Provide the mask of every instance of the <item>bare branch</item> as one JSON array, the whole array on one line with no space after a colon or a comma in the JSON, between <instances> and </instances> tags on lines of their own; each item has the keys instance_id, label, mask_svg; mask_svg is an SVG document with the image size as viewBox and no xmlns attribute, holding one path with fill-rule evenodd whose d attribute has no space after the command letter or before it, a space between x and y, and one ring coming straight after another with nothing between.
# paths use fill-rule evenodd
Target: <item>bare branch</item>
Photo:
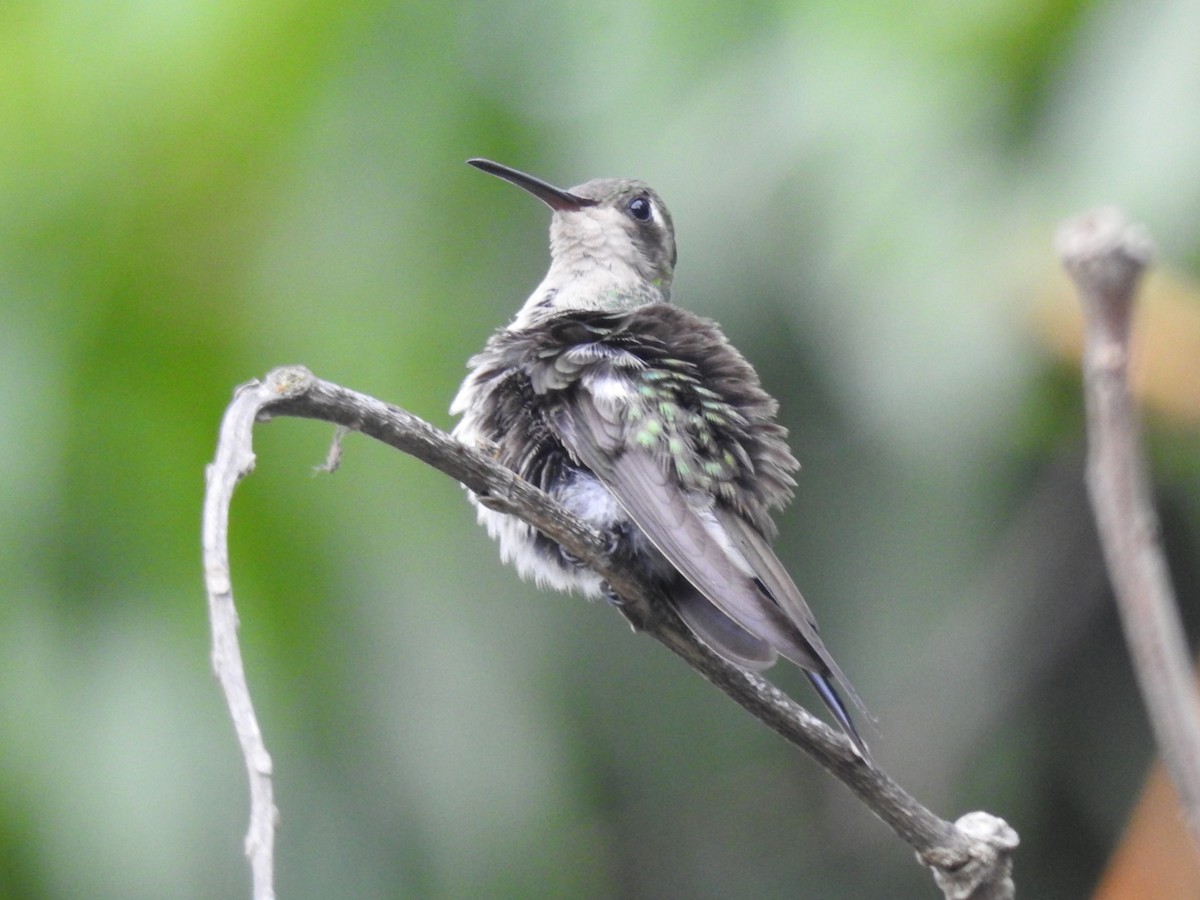
<instances>
[{"instance_id":1,"label":"bare branch","mask_svg":"<svg viewBox=\"0 0 1200 900\"><path fill-rule=\"evenodd\" d=\"M543 493L494 461L400 408L318 379L301 367L284 367L240 389L226 417L216 462L209 470L210 495L206 500L205 549L214 635L214 658L236 725L251 776L252 815L248 847L255 869L255 899L270 897L269 886L259 893L260 865L269 879L272 809L269 780L270 764L253 718L236 645L224 530L232 485L253 466L249 421L280 415L319 419L361 432L416 457L467 486L487 502L524 519L596 570L621 599L621 611L636 629L646 631L787 741L806 752L845 784L931 867L946 896L966 900L1006 900L1014 895L1010 872L1017 835L1004 821L985 813L972 813L953 825L930 812L873 764L862 759L845 736L814 717L760 677L734 667L698 641L651 585L643 584L629 572L612 566L602 536Z\"/></svg>"},{"instance_id":2,"label":"bare branch","mask_svg":"<svg viewBox=\"0 0 1200 900\"><path fill-rule=\"evenodd\" d=\"M273 900L273 850L277 811L273 802L272 767L253 708L237 640L238 621L233 599L228 553L228 520L233 491L238 481L253 470L252 431L259 409L277 397L286 384L280 379L275 384L252 382L239 388L222 421L216 457L207 468L202 533L205 578L212 635L212 662L233 720L249 776L252 815L244 849L251 860L254 900Z\"/></svg>"},{"instance_id":3,"label":"bare branch","mask_svg":"<svg viewBox=\"0 0 1200 900\"><path fill-rule=\"evenodd\" d=\"M1102 209L1069 221L1060 228L1057 241L1063 264L1074 281L1085 313L1084 379L1088 424L1088 486L1128 645L1164 763L1175 785L1194 839L1200 842L1200 712L1184 636L1159 537L1159 523L1152 503L1137 414L1128 382L1132 312L1137 283L1152 254L1152 244L1143 229L1130 225L1116 209Z\"/></svg>"}]
</instances>

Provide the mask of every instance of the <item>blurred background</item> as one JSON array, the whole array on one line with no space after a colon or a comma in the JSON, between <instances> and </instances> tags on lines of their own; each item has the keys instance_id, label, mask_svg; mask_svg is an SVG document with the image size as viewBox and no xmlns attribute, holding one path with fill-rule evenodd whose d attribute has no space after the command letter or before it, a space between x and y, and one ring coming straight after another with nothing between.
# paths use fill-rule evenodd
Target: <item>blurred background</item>
<instances>
[{"instance_id":1,"label":"blurred background","mask_svg":"<svg viewBox=\"0 0 1200 900\"><path fill-rule=\"evenodd\" d=\"M512 315L546 269L548 210L462 162L483 154L567 186L601 175L645 178L672 207L680 246L675 301L720 321L778 398L803 470L777 546L820 619L827 643L880 721L866 733L881 766L944 817L986 808L1018 829L1017 883L1040 898L1088 896L1122 832L1154 756L1106 586L1083 490L1077 310L1051 248L1061 218L1113 202L1150 227L1161 253L1141 308L1139 366L1153 464L1181 603L1190 622L1200 597L1200 6L1194 0L698 3L8 0L0 8L0 579L0 897L248 897L246 774L211 667L198 538L204 469L233 386L287 362L401 405L443 428L467 358ZM333 431L321 423L280 419L257 431L258 468L234 498L231 552L248 675L276 770L281 898L933 897L938 893L906 847L829 777L603 605L537 591L502 566L455 483L394 451L353 436L335 476L313 476ZM820 705L793 671L772 677L810 708Z\"/></svg>"}]
</instances>

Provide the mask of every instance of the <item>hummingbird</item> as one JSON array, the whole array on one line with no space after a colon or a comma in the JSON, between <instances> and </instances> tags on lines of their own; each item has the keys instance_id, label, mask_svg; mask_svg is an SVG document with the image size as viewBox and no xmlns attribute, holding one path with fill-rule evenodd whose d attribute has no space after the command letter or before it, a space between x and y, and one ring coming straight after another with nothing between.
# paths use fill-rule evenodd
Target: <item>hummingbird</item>
<instances>
[{"instance_id":1,"label":"hummingbird","mask_svg":"<svg viewBox=\"0 0 1200 900\"><path fill-rule=\"evenodd\" d=\"M641 180L601 178L565 190L493 161L473 157L468 164L526 190L552 209L549 270L508 326L499 329L468 363L469 371L449 411L461 417L452 434L462 442L481 449L548 494L607 537L613 560L660 587L688 628L709 648L732 664L756 672L783 658L800 667L859 755L866 759L866 748L839 693L840 687L865 714L865 707L823 643L808 605L770 545L777 532L770 514L790 502L799 465L788 446L786 429L776 422L778 404L763 388L756 372L715 323L670 302L677 253L672 217L659 195ZM472 493L478 520L499 545L501 558L541 586L614 600L599 575L523 520L488 506Z\"/></svg>"}]
</instances>

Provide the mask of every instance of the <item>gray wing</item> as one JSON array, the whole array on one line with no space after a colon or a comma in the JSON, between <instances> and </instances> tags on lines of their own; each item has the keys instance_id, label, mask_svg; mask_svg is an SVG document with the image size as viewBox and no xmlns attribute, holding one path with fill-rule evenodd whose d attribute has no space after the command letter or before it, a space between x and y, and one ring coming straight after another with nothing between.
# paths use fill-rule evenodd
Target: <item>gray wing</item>
<instances>
[{"instance_id":1,"label":"gray wing","mask_svg":"<svg viewBox=\"0 0 1200 900\"><path fill-rule=\"evenodd\" d=\"M732 622L723 622L702 608L699 598L681 598L680 612L708 638L753 669L770 665L777 651L804 668L823 674L838 673L817 635L811 614L766 542L736 516L724 516L710 503L694 499L669 477L652 452L625 443L623 423L601 413L588 391L577 391L572 404L559 406L551 420L560 439L577 461L591 469L660 552L718 612ZM729 627L735 623L757 640L736 645ZM786 604L773 601L774 589L790 587L792 596ZM741 525L730 532L729 521Z\"/></svg>"},{"instance_id":2,"label":"gray wing","mask_svg":"<svg viewBox=\"0 0 1200 900\"><path fill-rule=\"evenodd\" d=\"M847 693L858 708L870 718L870 713L819 637L815 619L802 595L787 571L763 537L744 520L728 510L716 509L714 515L754 570L758 578L783 609L789 620L795 625L810 648L820 659L826 669ZM806 663L790 656L786 649L781 647L780 653L803 667Z\"/></svg>"}]
</instances>

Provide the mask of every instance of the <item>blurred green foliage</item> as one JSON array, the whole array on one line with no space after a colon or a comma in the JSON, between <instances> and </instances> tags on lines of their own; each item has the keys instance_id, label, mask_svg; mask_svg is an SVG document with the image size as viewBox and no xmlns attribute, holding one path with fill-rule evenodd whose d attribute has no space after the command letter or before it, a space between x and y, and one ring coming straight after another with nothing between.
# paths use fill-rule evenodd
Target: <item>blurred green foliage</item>
<instances>
[{"instance_id":1,"label":"blurred green foliage","mask_svg":"<svg viewBox=\"0 0 1200 900\"><path fill-rule=\"evenodd\" d=\"M0 609L0 897L246 897L244 771L210 667L197 534L204 470L231 387L278 364L302 362L321 375L396 402L442 426L468 356L515 311L546 265L544 208L461 163L484 154L567 185L605 174L645 177L672 205L681 245L676 300L721 321L779 398L805 471L778 543L839 658L882 723L871 739L881 764L947 817L982 807L1007 818L1022 834L1016 876L1039 896L1080 896L1096 878L1149 761L1149 741L1108 601L1080 485L1076 375L1039 345L1027 319L1054 267L1049 239L1061 217L1100 202L1117 202L1146 223L1177 270L1200 261L1200 15L1194 0L912 3L455 3L10 0L0 8L0 479L0 567L7 595ZM934 890L907 850L830 779L601 606L539 593L502 568L456 486L411 460L352 437L341 472L313 479L331 429L280 420L258 430L258 470L235 498L232 555L248 671L278 775L280 897L930 897ZM1156 439L1182 598L1196 601L1200 485L1195 432L1164 421ZM777 679L811 704L793 672Z\"/></svg>"}]
</instances>

